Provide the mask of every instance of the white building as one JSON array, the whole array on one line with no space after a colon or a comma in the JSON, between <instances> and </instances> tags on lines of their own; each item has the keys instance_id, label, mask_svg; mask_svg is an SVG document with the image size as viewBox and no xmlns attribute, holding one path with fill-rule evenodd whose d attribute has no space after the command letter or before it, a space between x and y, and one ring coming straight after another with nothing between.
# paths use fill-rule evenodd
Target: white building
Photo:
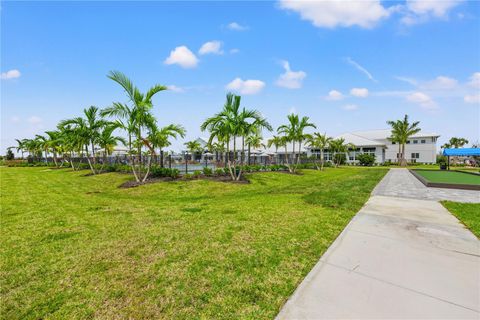
<instances>
[{"instance_id":1,"label":"white building","mask_svg":"<svg viewBox=\"0 0 480 320\"><path fill-rule=\"evenodd\" d=\"M356 156L361 153L374 154L376 163L382 163L386 161L397 162L399 149L399 145L389 140L391 133L391 129L385 129L381 130L359 131L339 135L333 139L344 138L345 142L355 145L356 149L348 153L347 163L357 163ZM420 132L409 138L405 147L405 157L408 162L427 163L435 163L437 150L436 145L437 139L440 135L433 133L426 133ZM257 161L261 161L264 156L268 155L277 161L282 162L285 157L285 149L283 146L276 151L273 146L269 148L251 149L251 157L255 157ZM304 142L301 147L301 154L305 155L309 157L319 155L319 150L311 149ZM197 138L197 140L205 151L207 150L207 138ZM241 142L241 138L237 138L236 144L237 152L237 157L240 157ZM323 154L326 161L332 160L333 155L326 150ZM287 144L287 153L288 157L292 157L292 143ZM200 152L197 156L199 160L204 158ZM266 146L268 141L267 137L262 143ZM230 151L234 150L232 141L230 144ZM298 154L298 142L295 149Z\"/></svg>"},{"instance_id":2,"label":"white building","mask_svg":"<svg viewBox=\"0 0 480 320\"><path fill-rule=\"evenodd\" d=\"M356 162L355 156L359 153L370 153L375 155L376 163L382 163L386 161L396 162L398 158L399 145L390 140L391 132L390 128L381 130L359 131L343 134L335 138L344 138L346 143L351 143L355 145L357 149L349 154L347 162ZM439 135L434 133L428 133L420 132L409 138L405 147L405 157L408 162L427 163L435 163L437 150L436 143Z\"/></svg>"}]
</instances>

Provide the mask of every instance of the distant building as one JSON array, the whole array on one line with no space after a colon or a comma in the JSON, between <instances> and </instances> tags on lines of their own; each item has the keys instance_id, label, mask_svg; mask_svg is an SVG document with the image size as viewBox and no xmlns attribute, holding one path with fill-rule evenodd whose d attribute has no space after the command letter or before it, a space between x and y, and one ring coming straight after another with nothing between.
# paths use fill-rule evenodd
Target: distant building
<instances>
[{"instance_id":1,"label":"distant building","mask_svg":"<svg viewBox=\"0 0 480 320\"><path fill-rule=\"evenodd\" d=\"M382 130L359 131L338 135L335 139L341 138L345 139L345 143L352 143L356 148L348 153L347 158L347 163L355 163L358 161L356 158L358 154L365 153L375 155L375 159L376 163L382 163L386 161L396 162L398 158L399 145L390 140L391 132L390 128ZM426 133L420 132L409 138L405 146L405 157L408 162L427 163L435 163L437 150L436 143L439 135L434 133ZM269 148L265 147L258 149L250 149L251 157L257 157L257 161L261 161L261 158L266 156L267 154L281 162L285 159L285 153L291 158L292 150L292 144L288 143L286 153L284 146L275 151L273 146ZM304 142L301 147L301 154L308 157L315 156L319 156L321 150L312 149ZM207 151L207 138L197 138L196 141L198 141L204 150ZM237 157L241 157L241 139L237 138L236 143ZM324 156L325 160L329 161L333 159L333 155L328 150L324 150ZM230 143L230 153L234 149L232 140ZM269 139L264 139L263 144L267 145ZM197 159L203 159L200 152ZM298 154L298 142L296 145L296 151ZM245 146L246 153L248 146Z\"/></svg>"},{"instance_id":2,"label":"distant building","mask_svg":"<svg viewBox=\"0 0 480 320\"><path fill-rule=\"evenodd\" d=\"M391 132L390 128L381 130L359 131L343 134L335 138L344 138L346 143L351 143L356 146L356 150L348 154L347 162L356 162L356 155L359 153L367 153L374 154L377 163L382 163L386 161L396 162L398 158L399 145L389 139ZM409 138L405 146L405 157L408 162L427 163L435 163L437 150L436 143L439 135L434 133L429 133L419 132Z\"/></svg>"}]
</instances>

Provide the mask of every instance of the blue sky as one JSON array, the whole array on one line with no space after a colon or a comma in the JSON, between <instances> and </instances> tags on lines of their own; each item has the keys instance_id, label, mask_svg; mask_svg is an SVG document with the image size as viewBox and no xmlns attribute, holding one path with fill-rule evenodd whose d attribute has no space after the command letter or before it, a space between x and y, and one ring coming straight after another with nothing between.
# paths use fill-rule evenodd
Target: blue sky
<instances>
[{"instance_id":1,"label":"blue sky","mask_svg":"<svg viewBox=\"0 0 480 320\"><path fill-rule=\"evenodd\" d=\"M412 1L302 2L2 2L1 12L1 152L14 143L14 138L27 138L53 128L62 119L80 115L82 109L92 105L105 108L114 101L127 102L120 87L105 76L111 69L125 72L143 91L155 83L168 85L172 90L158 94L154 100L154 112L161 124L180 123L188 129L186 141L206 134L199 131L200 122L223 107L226 92L232 90L242 94L243 106L260 110L275 127L285 122L286 115L291 112L309 116L317 125L319 130L333 136L349 131L387 128L385 122L408 114L412 120L419 120L424 131L441 134L439 145L452 136L467 137L471 142L478 141L480 133L480 3L471 1ZM172 147L179 148L184 141L179 139Z\"/></svg>"}]
</instances>

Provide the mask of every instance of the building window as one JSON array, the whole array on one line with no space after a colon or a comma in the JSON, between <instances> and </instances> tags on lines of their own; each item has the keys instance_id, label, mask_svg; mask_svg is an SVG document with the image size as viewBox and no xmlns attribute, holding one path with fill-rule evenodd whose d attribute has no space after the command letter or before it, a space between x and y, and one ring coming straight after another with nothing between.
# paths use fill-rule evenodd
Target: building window
<instances>
[{"instance_id":1,"label":"building window","mask_svg":"<svg viewBox=\"0 0 480 320\"><path fill-rule=\"evenodd\" d=\"M409 144L410 144L410 140L407 140L406 143Z\"/></svg>"},{"instance_id":2,"label":"building window","mask_svg":"<svg viewBox=\"0 0 480 320\"><path fill-rule=\"evenodd\" d=\"M411 159L419 159L419 153L411 153Z\"/></svg>"},{"instance_id":3,"label":"building window","mask_svg":"<svg viewBox=\"0 0 480 320\"><path fill-rule=\"evenodd\" d=\"M375 155L376 148L369 148L365 147L367 148L362 148L362 153L366 154Z\"/></svg>"},{"instance_id":4,"label":"building window","mask_svg":"<svg viewBox=\"0 0 480 320\"><path fill-rule=\"evenodd\" d=\"M394 141L392 141L392 144L395 145L397 143Z\"/></svg>"},{"instance_id":5,"label":"building window","mask_svg":"<svg viewBox=\"0 0 480 320\"><path fill-rule=\"evenodd\" d=\"M413 140L413 144L418 144L418 140Z\"/></svg>"},{"instance_id":6,"label":"building window","mask_svg":"<svg viewBox=\"0 0 480 320\"><path fill-rule=\"evenodd\" d=\"M425 144L426 142L425 138L424 140L423 138L421 141L421 144Z\"/></svg>"}]
</instances>

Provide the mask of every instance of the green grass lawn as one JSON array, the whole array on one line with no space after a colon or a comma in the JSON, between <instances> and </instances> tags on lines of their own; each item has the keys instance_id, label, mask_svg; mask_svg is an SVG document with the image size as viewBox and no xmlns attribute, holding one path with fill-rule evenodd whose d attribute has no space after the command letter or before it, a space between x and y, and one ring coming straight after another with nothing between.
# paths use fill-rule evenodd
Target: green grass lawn
<instances>
[{"instance_id":1,"label":"green grass lawn","mask_svg":"<svg viewBox=\"0 0 480 320\"><path fill-rule=\"evenodd\" d=\"M1 318L12 319L133 318L169 319L178 318L271 319L324 252L368 198L370 192L385 173L386 169L350 168L328 169L324 172L305 170L303 175L291 175L283 173L260 173L249 176L251 184L235 184L201 180L151 184L129 189L120 189L116 187L132 177L114 173L83 177L88 171L73 172L68 169L54 170L43 168L1 168L1 217L0 262Z\"/></svg>"},{"instance_id":2,"label":"green grass lawn","mask_svg":"<svg viewBox=\"0 0 480 320\"><path fill-rule=\"evenodd\" d=\"M437 170L416 170L414 171L423 177L430 182L439 183L464 184L480 185L480 176L475 175L467 173L457 172L453 171Z\"/></svg>"},{"instance_id":3,"label":"green grass lawn","mask_svg":"<svg viewBox=\"0 0 480 320\"><path fill-rule=\"evenodd\" d=\"M447 201L443 201L442 204L453 214L461 221L465 224L465 226L469 229L480 239L480 203L462 203Z\"/></svg>"}]
</instances>

